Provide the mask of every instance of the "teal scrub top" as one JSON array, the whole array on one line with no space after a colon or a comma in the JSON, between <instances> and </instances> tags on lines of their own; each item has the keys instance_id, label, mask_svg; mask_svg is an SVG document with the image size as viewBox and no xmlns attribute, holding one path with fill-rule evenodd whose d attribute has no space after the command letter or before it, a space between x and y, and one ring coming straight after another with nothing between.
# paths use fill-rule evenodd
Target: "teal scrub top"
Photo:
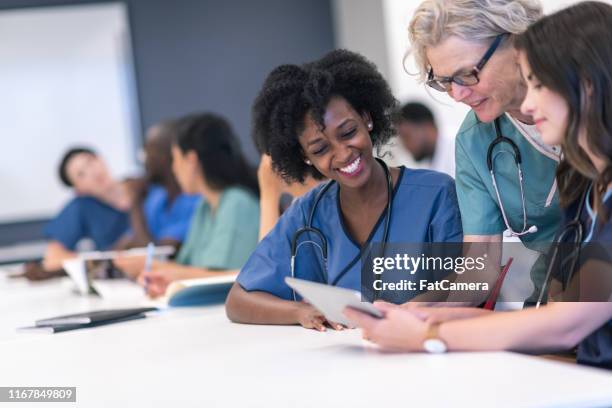
<instances>
[{"instance_id":1,"label":"teal scrub top","mask_svg":"<svg viewBox=\"0 0 612 408\"><path fill-rule=\"evenodd\" d=\"M474 112L470 110L459 131L456 140L456 188L463 226L464 235L493 235L501 233L506 229L486 161L489 144L496 138L494 122L484 123L478 120ZM541 148L524 136L504 113L500 118L501 134L515 142L521 154L525 202L527 217L527 227L534 225L538 228L537 232L523 235L519 238L529 248L542 251L538 242L551 243L559 227L562 217L558 201L558 194L555 176L558 161L543 153ZM498 154L494 164L494 170L500 194L509 223L515 231L523 231L523 217L520 188L516 165L512 154ZM493 153L503 150L512 152L511 148L506 142L496 146Z\"/></svg>"},{"instance_id":2,"label":"teal scrub top","mask_svg":"<svg viewBox=\"0 0 612 408\"><path fill-rule=\"evenodd\" d=\"M546 270L546 253L558 230L562 220L555 175L558 161L543 152L541 147L526 137L519 130L505 114L500 117L500 128L502 135L512 140L518 148L521 155L525 203L527 218L527 228L535 224L537 232L525 234L519 237L526 247L542 254L536 261L530 272L531 280L534 285L534 291L526 302L531 303L536 299L545 278ZM456 185L458 201L460 209L464 235L493 235L502 233L506 228L487 165L487 153L489 145L496 137L494 122L486 123L479 121L474 112L470 111L463 122L456 139ZM509 222L514 231L523 231L523 215L519 179L513 154L502 153L496 156L495 153L503 150L511 153L512 149L506 142L496 145L493 154L494 160L494 170L500 195Z\"/></svg>"},{"instance_id":3,"label":"teal scrub top","mask_svg":"<svg viewBox=\"0 0 612 408\"><path fill-rule=\"evenodd\" d=\"M230 187L223 192L217 209L213 213L207 201L203 200L195 211L190 227L187 239L183 245L177 257L177 262L182 264L212 269L224 270L241 268L257 245L259 229L259 201L251 192L239 187Z\"/></svg>"}]
</instances>

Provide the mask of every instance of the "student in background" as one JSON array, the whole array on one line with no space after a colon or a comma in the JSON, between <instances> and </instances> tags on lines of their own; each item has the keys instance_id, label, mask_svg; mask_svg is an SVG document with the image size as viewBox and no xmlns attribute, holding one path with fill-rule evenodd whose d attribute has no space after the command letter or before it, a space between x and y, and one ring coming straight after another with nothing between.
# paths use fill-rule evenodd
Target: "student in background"
<instances>
[{"instance_id":1,"label":"student in background","mask_svg":"<svg viewBox=\"0 0 612 408\"><path fill-rule=\"evenodd\" d=\"M261 159L257 172L258 182L260 193L260 225L259 240L262 240L272 229L280 217L295 200L303 195L320 183L320 180L315 179L312 175L306 175L303 181L287 181L279 174L274 170L267 138L259 132L253 132L253 140L255 145L261 155Z\"/></svg>"},{"instance_id":2,"label":"student in background","mask_svg":"<svg viewBox=\"0 0 612 408\"><path fill-rule=\"evenodd\" d=\"M192 219L187 239L182 246L175 262L154 262L150 271L143 271L138 280L144 285L151 296L161 296L169 283L176 280L214 276L224 272L241 268L257 244L259 228L258 188L255 173L248 164L241 151L239 140L225 119L212 113L191 114L178 121L176 139L172 146L172 169L184 193L202 195L204 199L198 206Z\"/></svg>"},{"instance_id":3,"label":"student in background","mask_svg":"<svg viewBox=\"0 0 612 408\"><path fill-rule=\"evenodd\" d=\"M59 176L63 184L73 189L75 196L46 227L44 233L49 241L42 265L45 271L55 271L61 269L63 261L76 256L77 244L83 239L88 238L92 240L97 250L107 250L112 248L129 229L129 211L134 200L128 185L113 178L103 160L91 148L77 147L66 152L59 165Z\"/></svg>"},{"instance_id":4,"label":"student in background","mask_svg":"<svg viewBox=\"0 0 612 408\"><path fill-rule=\"evenodd\" d=\"M516 42L522 74L527 86L526 97L521 106L523 114L534 117L545 144L562 144L564 156L557 175L566 224L578 220L583 230L577 270L569 281L569 286L579 285L581 290L590 287L605 291L598 296L578 303L575 298L521 311L497 313L475 308L420 308L406 309L383 304L376 305L386 314L385 319L374 319L355 310L346 310L347 316L363 328L364 336L388 350L421 351L433 345L428 351L463 350L513 350L531 352L545 352L571 349L578 345L577 359L580 363L612 369L612 306L610 302L612 269L612 122L612 5L598 2L583 2L545 17L517 38ZM582 246L588 242L597 243L599 250ZM556 281L569 279L553 270ZM580 237L569 235L569 242ZM574 256L566 248L565 255Z\"/></svg>"},{"instance_id":5,"label":"student in background","mask_svg":"<svg viewBox=\"0 0 612 408\"><path fill-rule=\"evenodd\" d=\"M288 276L361 290L361 251L372 242L429 242L462 241L461 225L452 178L433 171L390 168L373 157L373 147L384 143L392 133L390 114L396 102L387 84L374 65L358 54L336 49L317 61L300 66L284 65L276 68L268 76L254 104L253 110L255 135L264 139L275 171L287 180L302 182L308 174L315 179L330 178L327 190L317 186L292 204L258 246L241 271L229 294L226 305L227 316L234 322L265 324L297 324L318 330L325 330L326 320L315 308L297 299L283 279ZM319 234L304 233L298 243L295 233L306 225L311 213L313 227L319 230ZM301 251L296 253L294 273L290 270L293 238ZM323 259L318 249L325 245L329 250L327 261ZM315 244L304 245L308 240Z\"/></svg>"},{"instance_id":6,"label":"student in background","mask_svg":"<svg viewBox=\"0 0 612 408\"><path fill-rule=\"evenodd\" d=\"M436 170L454 176L454 139L444 137L440 133L433 114L427 106L417 102L408 102L401 106L394 114L394 124L397 134L397 141L399 145L391 153L393 161L409 161L409 158L405 157L407 152L415 162L415 167Z\"/></svg>"},{"instance_id":7,"label":"student in background","mask_svg":"<svg viewBox=\"0 0 612 408\"><path fill-rule=\"evenodd\" d=\"M147 131L144 149L144 159L145 177L131 183L135 201L130 211L130 219L131 229L129 234L121 240L117 247L121 249L146 246L150 241L158 245L168 245L173 246L178 250L186 237L194 210L201 199L200 195L189 195L181 193L180 187L172 171L172 163L171 148L176 132L176 121L165 121L153 126ZM129 276L136 277L144 266L144 257L124 257L113 260L113 264Z\"/></svg>"}]
</instances>

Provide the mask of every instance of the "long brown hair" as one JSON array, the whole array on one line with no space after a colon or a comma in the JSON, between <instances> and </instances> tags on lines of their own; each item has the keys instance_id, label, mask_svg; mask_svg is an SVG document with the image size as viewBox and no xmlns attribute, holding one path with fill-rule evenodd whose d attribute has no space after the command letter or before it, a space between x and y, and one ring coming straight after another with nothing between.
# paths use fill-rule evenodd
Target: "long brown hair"
<instances>
[{"instance_id":1,"label":"long brown hair","mask_svg":"<svg viewBox=\"0 0 612 408\"><path fill-rule=\"evenodd\" d=\"M612 5L588 0L545 17L534 24L524 33L516 38L515 47L524 52L535 76L542 85L561 95L569 106L568 125L562 145L564 157L557 171L561 205L566 206L576 201L590 182L594 182L595 208L606 219L602 198L612 178ZM600 174L578 142L582 132L589 150L606 164Z\"/></svg>"}]
</instances>

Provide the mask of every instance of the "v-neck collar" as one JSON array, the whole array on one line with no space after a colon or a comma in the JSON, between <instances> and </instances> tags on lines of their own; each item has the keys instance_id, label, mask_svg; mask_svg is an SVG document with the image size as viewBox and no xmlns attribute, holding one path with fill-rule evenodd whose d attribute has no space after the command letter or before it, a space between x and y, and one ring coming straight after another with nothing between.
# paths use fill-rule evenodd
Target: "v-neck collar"
<instances>
[{"instance_id":1,"label":"v-neck collar","mask_svg":"<svg viewBox=\"0 0 612 408\"><path fill-rule=\"evenodd\" d=\"M368 237L362 246L355 240L349 232L345 222L344 217L341 210L340 199L340 187L339 184L336 190L336 203L338 215L343 232L348 240L359 250L361 251L361 249L369 244L371 240L375 234L380 224L386 216L387 210L387 205L384 209L369 234ZM395 185L393 188L391 196L391 205L392 205L397 191L400 184L405 170L405 166L401 166L399 175Z\"/></svg>"}]
</instances>

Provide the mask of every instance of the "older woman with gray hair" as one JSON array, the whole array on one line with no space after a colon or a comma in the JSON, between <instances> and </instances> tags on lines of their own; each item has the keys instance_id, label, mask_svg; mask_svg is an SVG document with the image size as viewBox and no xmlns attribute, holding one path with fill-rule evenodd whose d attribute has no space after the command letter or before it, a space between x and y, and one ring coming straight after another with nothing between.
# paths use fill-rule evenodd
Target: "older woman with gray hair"
<instances>
[{"instance_id":1,"label":"older woman with gray hair","mask_svg":"<svg viewBox=\"0 0 612 408\"><path fill-rule=\"evenodd\" d=\"M543 144L539 133L544 123L536 123L531 116L521 113L520 106L526 94L526 86L520 71L517 52L513 47L514 38L542 16L541 4L533 0L426 0L418 7L409 25L410 53L416 60L421 80L437 91L448 93L455 101L468 105L471 109L458 132L456 142L456 185L466 242L502 242L502 235L518 237L527 247L543 252L553 239L561 220L555 175L560 159L560 147ZM536 295L544 277L543 256L531 271Z\"/></svg>"}]
</instances>

